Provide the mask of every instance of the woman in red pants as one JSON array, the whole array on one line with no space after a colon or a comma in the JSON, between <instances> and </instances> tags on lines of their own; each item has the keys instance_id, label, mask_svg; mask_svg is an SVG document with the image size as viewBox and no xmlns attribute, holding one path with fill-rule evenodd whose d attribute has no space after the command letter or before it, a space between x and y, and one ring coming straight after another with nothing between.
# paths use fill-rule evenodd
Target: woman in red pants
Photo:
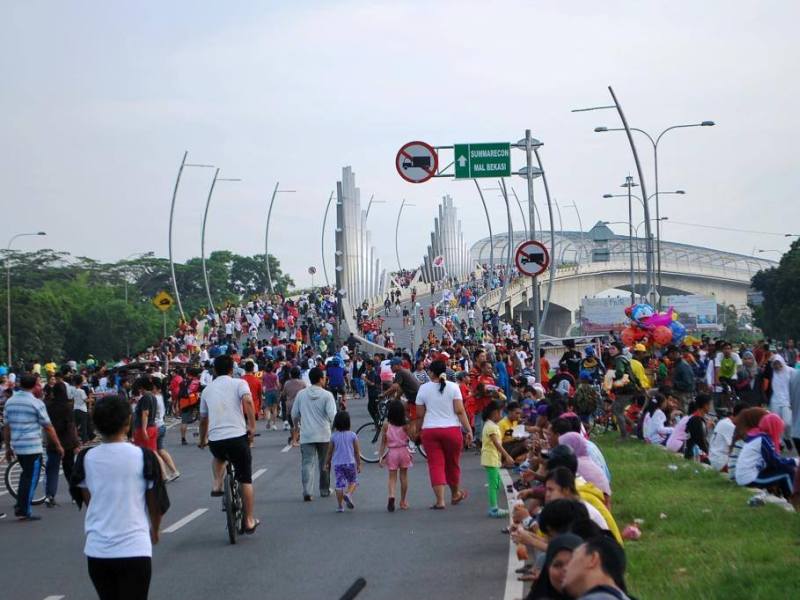
<instances>
[{"instance_id":1,"label":"woman in red pants","mask_svg":"<svg viewBox=\"0 0 800 600\"><path fill-rule=\"evenodd\" d=\"M446 364L442 361L438 360L431 363L428 369L431 381L420 386L416 399L417 411L417 418L422 420L422 428L421 437L427 456L431 484L436 497L436 503L430 508L438 510L445 509L445 488L449 487L451 491L451 504L456 505L467 497L467 491L460 489L460 459L464 441L461 434L465 434L468 446L472 441L472 433L458 385L446 380Z\"/></svg>"}]
</instances>

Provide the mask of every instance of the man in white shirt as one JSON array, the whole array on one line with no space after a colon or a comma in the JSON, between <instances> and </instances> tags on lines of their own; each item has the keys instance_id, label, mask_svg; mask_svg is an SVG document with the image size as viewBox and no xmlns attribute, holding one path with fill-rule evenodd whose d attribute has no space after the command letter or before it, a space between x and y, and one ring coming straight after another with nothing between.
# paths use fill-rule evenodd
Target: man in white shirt
<instances>
[{"instance_id":1,"label":"man in white shirt","mask_svg":"<svg viewBox=\"0 0 800 600\"><path fill-rule=\"evenodd\" d=\"M250 448L255 432L255 417L253 401L249 386L245 380L232 378L233 360L229 355L221 355L214 360L214 369L217 376L202 392L200 404L200 434L199 447L203 448L208 445L214 458L212 463L213 475L213 484L211 495L216 497L224 494L222 488L226 462L230 461L234 467L236 479L241 485L244 514L244 533L253 534L260 522L253 516L254 500L254 492L252 484L252 460Z\"/></svg>"}]
</instances>

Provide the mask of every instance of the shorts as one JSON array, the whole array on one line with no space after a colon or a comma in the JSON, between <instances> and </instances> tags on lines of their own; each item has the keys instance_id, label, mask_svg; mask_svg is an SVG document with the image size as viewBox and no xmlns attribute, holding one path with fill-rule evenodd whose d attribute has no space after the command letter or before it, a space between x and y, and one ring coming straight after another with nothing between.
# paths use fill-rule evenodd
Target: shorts
<instances>
[{"instance_id":1,"label":"shorts","mask_svg":"<svg viewBox=\"0 0 800 600\"><path fill-rule=\"evenodd\" d=\"M186 425L191 424L195 422L197 417L195 411L195 407L190 407L181 410L181 424Z\"/></svg>"},{"instance_id":2,"label":"shorts","mask_svg":"<svg viewBox=\"0 0 800 600\"><path fill-rule=\"evenodd\" d=\"M134 429L133 441L136 446L149 449L153 451L157 451L157 440L158 432L156 426L147 426L147 438L146 440L142 434L142 430L138 427Z\"/></svg>"},{"instance_id":3,"label":"shorts","mask_svg":"<svg viewBox=\"0 0 800 600\"><path fill-rule=\"evenodd\" d=\"M355 464L349 463L351 464L346 464L334 465L335 483L335 490L344 490L354 484L357 484L357 472Z\"/></svg>"},{"instance_id":4,"label":"shorts","mask_svg":"<svg viewBox=\"0 0 800 600\"><path fill-rule=\"evenodd\" d=\"M165 436L167 430L165 425L158 426L158 431L156 443L157 450L163 449L163 444Z\"/></svg>"},{"instance_id":5,"label":"shorts","mask_svg":"<svg viewBox=\"0 0 800 600\"><path fill-rule=\"evenodd\" d=\"M412 457L407 446L389 448L384 461L388 470L393 471L400 469L404 469L411 468L413 465Z\"/></svg>"},{"instance_id":6,"label":"shorts","mask_svg":"<svg viewBox=\"0 0 800 600\"><path fill-rule=\"evenodd\" d=\"M277 391L266 391L265 394L265 402L268 407L275 406L278 402L279 396Z\"/></svg>"},{"instance_id":7,"label":"shorts","mask_svg":"<svg viewBox=\"0 0 800 600\"><path fill-rule=\"evenodd\" d=\"M229 461L234 466L236 479L241 483L252 483L252 458L247 434L243 436L213 441L209 441L208 445L213 456L220 461Z\"/></svg>"}]
</instances>

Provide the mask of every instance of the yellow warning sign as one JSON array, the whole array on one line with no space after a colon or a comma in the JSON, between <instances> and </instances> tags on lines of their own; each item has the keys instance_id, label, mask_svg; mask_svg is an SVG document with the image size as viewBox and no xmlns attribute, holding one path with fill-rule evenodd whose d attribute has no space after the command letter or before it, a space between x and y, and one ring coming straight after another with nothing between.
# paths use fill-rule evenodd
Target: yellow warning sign
<instances>
[{"instance_id":1,"label":"yellow warning sign","mask_svg":"<svg viewBox=\"0 0 800 600\"><path fill-rule=\"evenodd\" d=\"M174 304L174 300L171 295L164 291L160 291L153 299L152 302L154 306L163 312L165 312L171 308Z\"/></svg>"}]
</instances>

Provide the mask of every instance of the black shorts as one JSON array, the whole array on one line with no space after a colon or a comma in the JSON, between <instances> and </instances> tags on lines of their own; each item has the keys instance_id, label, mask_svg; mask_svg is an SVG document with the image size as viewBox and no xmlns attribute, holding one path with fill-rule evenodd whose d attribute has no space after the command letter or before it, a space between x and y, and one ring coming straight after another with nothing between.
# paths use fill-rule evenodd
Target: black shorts
<instances>
[{"instance_id":1,"label":"black shorts","mask_svg":"<svg viewBox=\"0 0 800 600\"><path fill-rule=\"evenodd\" d=\"M213 456L217 459L223 461L230 461L234 468L237 481L241 483L252 483L252 458L248 438L246 434L244 436L208 442L209 448Z\"/></svg>"}]
</instances>

